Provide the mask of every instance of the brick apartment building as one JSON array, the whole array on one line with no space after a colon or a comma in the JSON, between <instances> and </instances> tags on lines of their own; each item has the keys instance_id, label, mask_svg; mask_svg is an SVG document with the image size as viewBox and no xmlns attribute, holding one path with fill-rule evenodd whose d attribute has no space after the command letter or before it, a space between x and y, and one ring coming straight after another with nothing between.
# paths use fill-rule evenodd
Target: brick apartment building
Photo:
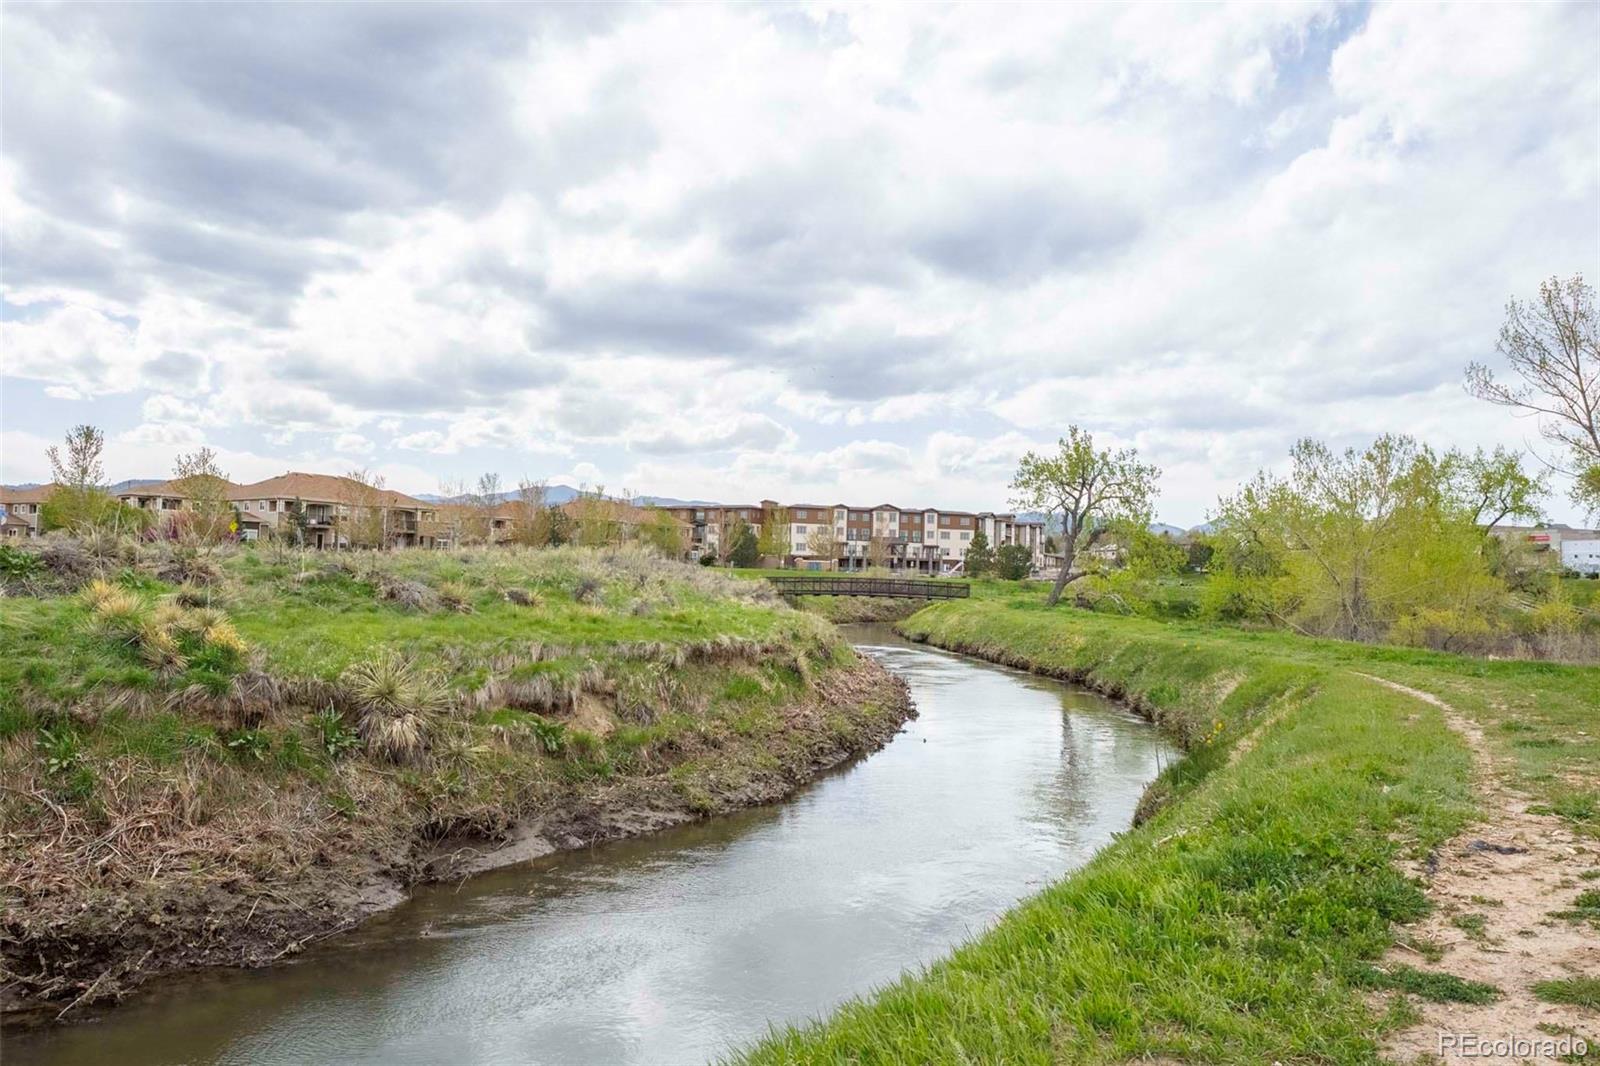
<instances>
[{"instance_id":1,"label":"brick apartment building","mask_svg":"<svg viewBox=\"0 0 1600 1066\"><path fill-rule=\"evenodd\" d=\"M720 555L731 531L742 520L758 535L775 522L789 526L783 562L811 568L862 569L879 559L888 568L937 574L960 570L974 535L982 530L992 548L1015 543L1029 548L1037 568L1045 563L1043 522L1019 520L1014 514L907 508L886 504L867 507L803 503L785 506L769 499L753 504L644 508L616 500L577 500L559 506L574 521L598 521L616 530L614 540L628 540L651 515L663 512L681 524L686 556ZM234 509L237 532L242 539L303 536L307 548L349 547L354 523L362 521L368 538L390 547L444 547L461 538L460 510L428 502L391 490L370 488L350 478L301 472L288 472L256 483L226 485L225 496ZM37 536L40 508L57 486L47 485L24 489L0 489L0 538ZM119 502L155 514L155 528L171 527L192 506L179 484L169 481L138 484L117 494ZM488 517L484 538L496 542L511 540L521 507L514 502L497 506ZM818 530L831 530L835 549L827 559L813 549L826 537L814 537Z\"/></svg>"},{"instance_id":2,"label":"brick apartment building","mask_svg":"<svg viewBox=\"0 0 1600 1066\"><path fill-rule=\"evenodd\" d=\"M662 508L689 528L689 554L720 553L732 529L744 521L758 534L774 522L788 524L786 560L804 568L863 569L878 555L888 568L935 574L960 570L975 533L982 531L991 547L1017 543L1029 549L1036 568L1044 565L1044 523L1019 519L1013 514L906 508L886 503L868 507L806 503L783 505L766 499L758 504L686 506ZM834 548L831 558L824 558L815 550L831 529Z\"/></svg>"}]
</instances>

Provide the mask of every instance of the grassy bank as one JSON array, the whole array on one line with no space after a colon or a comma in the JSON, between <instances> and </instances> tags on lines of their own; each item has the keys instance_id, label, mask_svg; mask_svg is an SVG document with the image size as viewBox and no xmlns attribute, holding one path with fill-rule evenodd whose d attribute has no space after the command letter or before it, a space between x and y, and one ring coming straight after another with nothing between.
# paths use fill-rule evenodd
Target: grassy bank
<instances>
[{"instance_id":1,"label":"grassy bank","mask_svg":"<svg viewBox=\"0 0 1600 1066\"><path fill-rule=\"evenodd\" d=\"M1438 694L1480 722L1511 773L1583 835L1600 831L1595 805L1600 670L1531 663L1487 663L1428 653L1043 609L1019 592L935 605L899 625L912 638L1080 682L1126 700L1180 739L1189 754L1154 784L1141 810L1141 824L1083 869L1013 910L995 927L943 961L813 1025L777 1034L742 1056L750 1062L1113 1062L1144 1059L1245 1063L1374 1061L1382 1033L1412 1019L1419 999L1483 1000L1498 990L1452 978L1447 969L1407 967L1380 960L1399 924L1424 914L1429 900L1396 863L1428 857L1475 816L1472 754L1434 706L1361 675L1370 674ZM1596 865L1591 849L1572 857L1574 884Z\"/></svg>"},{"instance_id":2,"label":"grassy bank","mask_svg":"<svg viewBox=\"0 0 1600 1066\"><path fill-rule=\"evenodd\" d=\"M162 546L62 543L12 570L0 611L0 868L7 1008L114 997L159 969L267 961L396 899L405 885L547 850L629 835L781 797L825 767L886 742L909 711L902 685L851 651L823 621L789 609L766 587L630 551L512 550L344 555L236 548L214 556Z\"/></svg>"}]
</instances>

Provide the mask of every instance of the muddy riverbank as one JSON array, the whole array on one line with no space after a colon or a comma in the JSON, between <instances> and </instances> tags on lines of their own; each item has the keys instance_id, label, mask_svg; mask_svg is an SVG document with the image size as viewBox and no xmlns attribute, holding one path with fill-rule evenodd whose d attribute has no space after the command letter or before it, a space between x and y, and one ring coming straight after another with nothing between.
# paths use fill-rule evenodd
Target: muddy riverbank
<instances>
[{"instance_id":1,"label":"muddy riverbank","mask_svg":"<svg viewBox=\"0 0 1600 1066\"><path fill-rule=\"evenodd\" d=\"M417 886L446 881L546 854L647 834L783 799L825 771L885 745L915 712L903 682L868 657L819 672L800 699L773 708L778 721L757 731L686 737L648 773L553 775L536 788L507 796L492 816L440 826L355 824L296 869L263 868L250 877L216 878L161 868L170 851L154 850L147 871L106 890L85 893L76 885L29 884L26 905L8 907L0 925L5 964L3 998L7 1033L61 1022L118 1000L153 979L204 967L269 967L403 902ZM208 854L235 854L252 846L249 836L237 833L193 842L180 862L205 864Z\"/></svg>"}]
</instances>

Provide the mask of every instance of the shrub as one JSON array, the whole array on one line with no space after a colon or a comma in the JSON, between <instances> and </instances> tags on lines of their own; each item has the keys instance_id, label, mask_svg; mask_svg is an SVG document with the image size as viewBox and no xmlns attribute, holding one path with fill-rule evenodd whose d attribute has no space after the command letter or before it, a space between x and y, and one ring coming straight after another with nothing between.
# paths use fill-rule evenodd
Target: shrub
<instances>
[{"instance_id":1,"label":"shrub","mask_svg":"<svg viewBox=\"0 0 1600 1066\"><path fill-rule=\"evenodd\" d=\"M1445 651L1468 651L1482 647L1493 639L1494 631L1487 618L1477 612L1452 608L1423 608L1400 619L1391 627L1389 638L1395 642Z\"/></svg>"},{"instance_id":2,"label":"shrub","mask_svg":"<svg viewBox=\"0 0 1600 1066\"><path fill-rule=\"evenodd\" d=\"M1530 614L1530 624L1534 631L1545 634L1572 634L1580 628L1582 621L1582 614L1572 603L1564 599L1551 599L1536 606Z\"/></svg>"},{"instance_id":3,"label":"shrub","mask_svg":"<svg viewBox=\"0 0 1600 1066\"><path fill-rule=\"evenodd\" d=\"M1201 590L1198 604L1201 618L1214 621L1263 621L1270 617L1273 609L1272 579L1265 577L1241 573L1230 570L1221 570L1213 573Z\"/></svg>"},{"instance_id":4,"label":"shrub","mask_svg":"<svg viewBox=\"0 0 1600 1066\"><path fill-rule=\"evenodd\" d=\"M538 606L541 602L540 596L521 588L510 588L505 591L504 597L508 602L521 606Z\"/></svg>"},{"instance_id":5,"label":"shrub","mask_svg":"<svg viewBox=\"0 0 1600 1066\"><path fill-rule=\"evenodd\" d=\"M9 545L0 545L0 579L13 580L25 580L35 576L44 570L44 565L40 558L33 554Z\"/></svg>"},{"instance_id":6,"label":"shrub","mask_svg":"<svg viewBox=\"0 0 1600 1066\"><path fill-rule=\"evenodd\" d=\"M433 721L448 703L447 689L435 675L418 669L407 659L396 652L385 650L372 659L350 667L342 677L347 696L357 715L357 730L371 753L397 763L415 760L425 749Z\"/></svg>"},{"instance_id":7,"label":"shrub","mask_svg":"<svg viewBox=\"0 0 1600 1066\"><path fill-rule=\"evenodd\" d=\"M1004 580L1018 581L1028 576L1032 568L1032 553L1026 546L1014 544L1005 544L994 551L993 569L996 576Z\"/></svg>"}]
</instances>

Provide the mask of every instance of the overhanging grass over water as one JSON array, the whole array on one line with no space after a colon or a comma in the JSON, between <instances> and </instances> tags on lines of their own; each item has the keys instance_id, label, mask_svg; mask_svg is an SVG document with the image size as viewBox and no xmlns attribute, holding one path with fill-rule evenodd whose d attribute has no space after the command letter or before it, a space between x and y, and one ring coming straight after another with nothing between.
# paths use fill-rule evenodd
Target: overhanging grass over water
<instances>
[{"instance_id":1,"label":"overhanging grass over water","mask_svg":"<svg viewBox=\"0 0 1600 1066\"><path fill-rule=\"evenodd\" d=\"M7 833L0 854L8 980L32 999L106 995L139 981L147 968L266 960L363 912L361 893L444 875L530 822L561 846L616 837L780 797L827 765L884 743L907 713L903 692L881 668L858 659L830 626L786 607L771 589L631 550L552 549L330 554L261 548L185 560L164 545L50 543L48 564L0 604L0 807ZM181 561L190 580L173 580Z\"/></svg>"},{"instance_id":2,"label":"overhanging grass over water","mask_svg":"<svg viewBox=\"0 0 1600 1066\"><path fill-rule=\"evenodd\" d=\"M1428 654L1039 610L1003 597L933 606L900 626L911 637L1085 682L1129 700L1184 740L1192 754L1162 777L1149 819L1082 870L1011 913L996 928L921 975L904 980L812 1027L778 1034L744 1055L748 1062L1005 1062L1120 1061L1147 1055L1223 1062L1374 1061L1379 1030L1402 1019L1404 1003L1376 1018L1362 993L1373 984L1372 963L1391 942L1391 924L1421 915L1426 899L1393 865L1397 858L1422 856L1464 826L1473 813L1470 753L1435 708L1356 674L1357 669L1441 693L1467 713L1523 722L1538 736L1593 729L1600 671L1533 664L1488 664ZM1552 796L1583 794L1571 783L1594 780L1589 741L1575 738L1518 763L1520 775Z\"/></svg>"}]
</instances>

